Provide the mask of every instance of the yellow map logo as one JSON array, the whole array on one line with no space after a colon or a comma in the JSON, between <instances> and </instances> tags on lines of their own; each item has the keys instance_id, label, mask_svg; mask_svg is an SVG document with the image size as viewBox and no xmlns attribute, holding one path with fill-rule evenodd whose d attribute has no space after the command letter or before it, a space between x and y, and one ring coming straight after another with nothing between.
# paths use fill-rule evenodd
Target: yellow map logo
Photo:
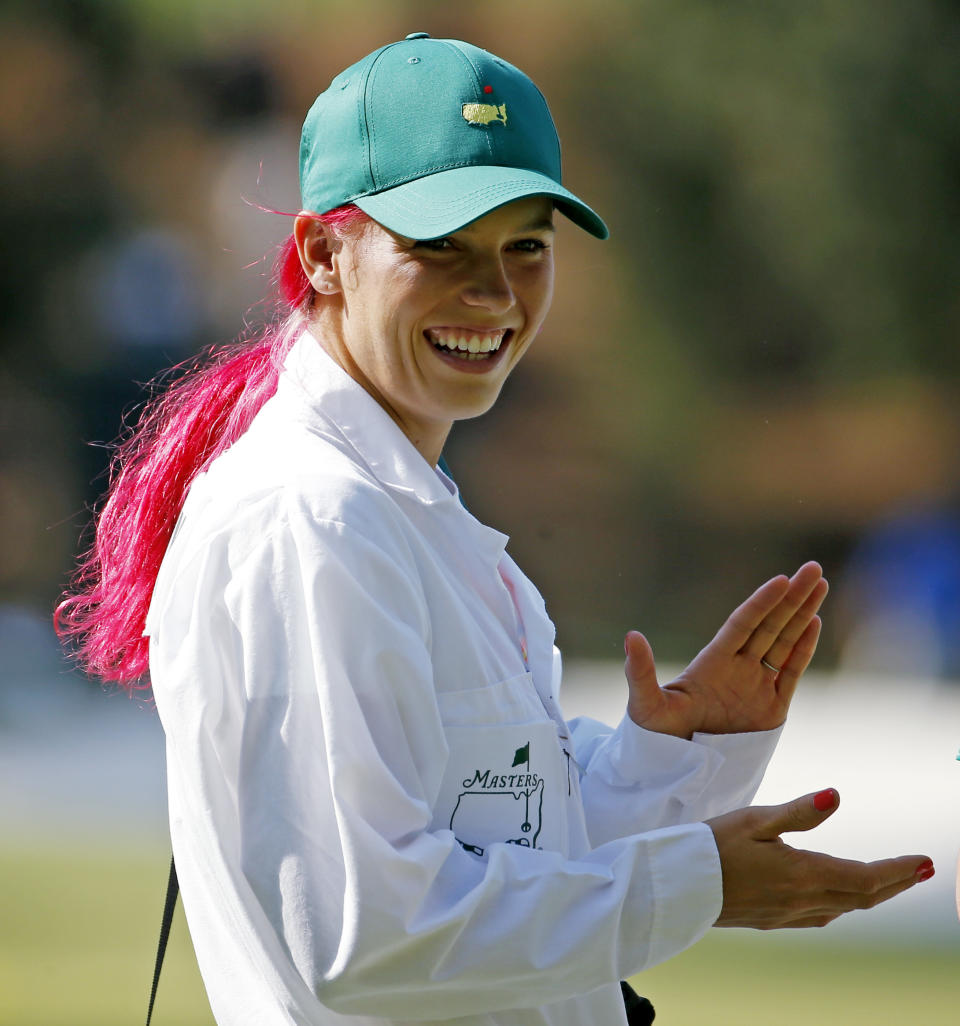
<instances>
[{"instance_id":1,"label":"yellow map logo","mask_svg":"<svg viewBox=\"0 0 960 1026\"><path fill-rule=\"evenodd\" d=\"M507 115L506 104L497 105L478 103L467 103L462 105L462 116L471 125L485 126L494 123L507 124Z\"/></svg>"}]
</instances>

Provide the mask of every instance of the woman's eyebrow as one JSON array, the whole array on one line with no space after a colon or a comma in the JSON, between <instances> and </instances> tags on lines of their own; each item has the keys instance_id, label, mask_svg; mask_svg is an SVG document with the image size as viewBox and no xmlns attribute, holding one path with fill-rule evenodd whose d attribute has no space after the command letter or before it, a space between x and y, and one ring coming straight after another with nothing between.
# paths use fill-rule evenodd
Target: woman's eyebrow
<instances>
[{"instance_id":1,"label":"woman's eyebrow","mask_svg":"<svg viewBox=\"0 0 960 1026\"><path fill-rule=\"evenodd\" d=\"M527 224L519 228L518 232L543 230L555 231L555 226L551 218L543 218Z\"/></svg>"}]
</instances>

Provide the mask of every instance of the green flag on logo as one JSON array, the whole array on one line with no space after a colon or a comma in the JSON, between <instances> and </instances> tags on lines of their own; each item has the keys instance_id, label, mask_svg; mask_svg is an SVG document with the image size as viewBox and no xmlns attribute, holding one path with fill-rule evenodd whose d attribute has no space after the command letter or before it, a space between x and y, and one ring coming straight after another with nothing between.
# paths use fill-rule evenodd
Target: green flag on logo
<instances>
[{"instance_id":1,"label":"green flag on logo","mask_svg":"<svg viewBox=\"0 0 960 1026\"><path fill-rule=\"evenodd\" d=\"M529 750L530 744L528 741L527 744L516 750L512 766L512 768L524 763L529 763Z\"/></svg>"}]
</instances>

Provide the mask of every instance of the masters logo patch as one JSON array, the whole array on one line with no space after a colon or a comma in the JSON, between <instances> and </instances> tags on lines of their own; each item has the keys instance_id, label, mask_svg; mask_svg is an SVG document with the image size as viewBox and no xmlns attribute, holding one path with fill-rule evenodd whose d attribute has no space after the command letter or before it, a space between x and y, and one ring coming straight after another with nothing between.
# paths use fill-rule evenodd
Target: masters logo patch
<instances>
[{"instance_id":1,"label":"masters logo patch","mask_svg":"<svg viewBox=\"0 0 960 1026\"><path fill-rule=\"evenodd\" d=\"M506 104L497 105L478 103L464 103L462 107L462 116L469 124L477 126L486 126L494 123L507 124L507 113Z\"/></svg>"},{"instance_id":2,"label":"masters logo patch","mask_svg":"<svg viewBox=\"0 0 960 1026\"><path fill-rule=\"evenodd\" d=\"M478 767L471 776L462 780L462 786L448 824L463 848L477 855L483 855L491 834L509 844L537 848L542 826L544 778L530 769L530 741L515 751L509 771ZM518 766L526 768L514 773Z\"/></svg>"}]
</instances>

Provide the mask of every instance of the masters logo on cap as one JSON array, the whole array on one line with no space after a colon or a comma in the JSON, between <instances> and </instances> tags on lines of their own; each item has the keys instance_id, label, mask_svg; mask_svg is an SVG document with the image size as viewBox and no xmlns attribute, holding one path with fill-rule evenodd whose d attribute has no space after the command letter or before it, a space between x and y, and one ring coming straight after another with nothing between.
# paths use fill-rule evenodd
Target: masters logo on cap
<instances>
[{"instance_id":1,"label":"masters logo on cap","mask_svg":"<svg viewBox=\"0 0 960 1026\"><path fill-rule=\"evenodd\" d=\"M507 109L505 104L499 106L495 105L479 103L464 103L462 107L462 116L470 125L484 126L494 123L507 124Z\"/></svg>"}]
</instances>

